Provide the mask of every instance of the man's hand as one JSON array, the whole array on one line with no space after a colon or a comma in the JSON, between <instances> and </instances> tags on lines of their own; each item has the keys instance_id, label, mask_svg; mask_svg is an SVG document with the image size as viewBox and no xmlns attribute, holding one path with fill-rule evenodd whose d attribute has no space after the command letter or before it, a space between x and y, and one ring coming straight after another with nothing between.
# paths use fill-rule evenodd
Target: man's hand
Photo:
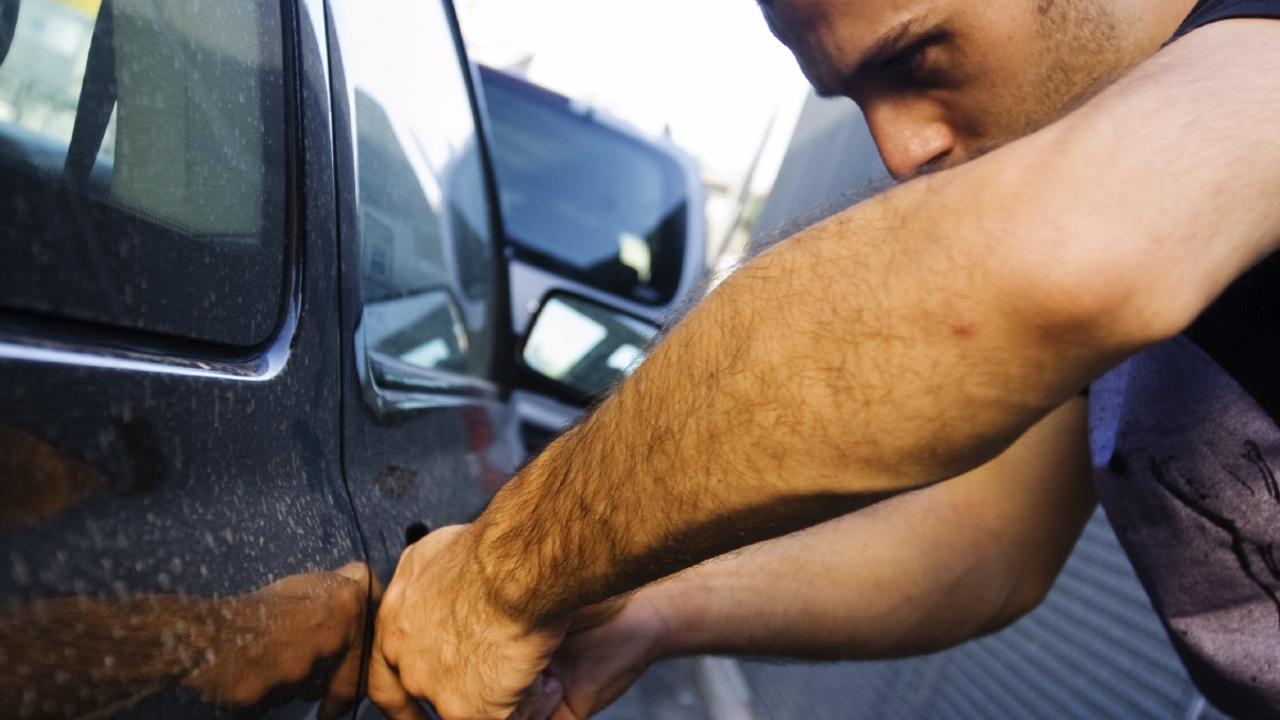
<instances>
[{"instance_id":1,"label":"man's hand","mask_svg":"<svg viewBox=\"0 0 1280 720\"><path fill-rule=\"evenodd\" d=\"M611 601L586 609L576 615L562 645L553 658L547 671L548 683L558 683L563 689L563 698L558 706L541 707L534 720L584 720L613 703L655 662L665 654L669 626L664 609L642 590L632 596Z\"/></svg>"},{"instance_id":2,"label":"man's hand","mask_svg":"<svg viewBox=\"0 0 1280 720\"><path fill-rule=\"evenodd\" d=\"M455 526L432 534L405 550L379 610L369 674L369 696L392 720L416 720L427 717L417 701L429 701L444 720L500 720L528 717L557 698L544 698L540 675L563 638L568 622L529 626L496 607L476 557L476 540L469 526Z\"/></svg>"}]
</instances>

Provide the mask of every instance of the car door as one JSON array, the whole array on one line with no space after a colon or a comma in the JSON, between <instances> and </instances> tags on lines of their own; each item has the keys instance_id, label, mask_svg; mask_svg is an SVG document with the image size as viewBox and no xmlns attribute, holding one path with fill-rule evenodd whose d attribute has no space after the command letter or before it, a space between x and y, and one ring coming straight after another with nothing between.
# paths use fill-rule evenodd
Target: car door
<instances>
[{"instance_id":1,"label":"car door","mask_svg":"<svg viewBox=\"0 0 1280 720\"><path fill-rule=\"evenodd\" d=\"M477 123L471 77L450 2L438 0L401 4L387 0L330 0L343 288L344 417L345 471L375 569L387 581L404 546L431 528L464 521L476 515L520 461L521 449L504 386L512 355L489 169Z\"/></svg>"},{"instance_id":2,"label":"car door","mask_svg":"<svg viewBox=\"0 0 1280 720\"><path fill-rule=\"evenodd\" d=\"M315 2L195 0L2 0L13 37L0 56L0 575L0 706L7 717L215 717L228 710L301 717L326 698L323 716L340 714L355 700L370 579L340 464L341 378L332 156L323 18Z\"/></svg>"}]
</instances>

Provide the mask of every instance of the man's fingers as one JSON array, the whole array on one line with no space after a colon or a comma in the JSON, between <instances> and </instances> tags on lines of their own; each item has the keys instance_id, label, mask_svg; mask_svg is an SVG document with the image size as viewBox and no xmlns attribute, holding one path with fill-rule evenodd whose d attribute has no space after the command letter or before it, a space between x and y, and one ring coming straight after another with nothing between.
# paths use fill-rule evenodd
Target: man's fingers
<instances>
[{"instance_id":1,"label":"man's fingers","mask_svg":"<svg viewBox=\"0 0 1280 720\"><path fill-rule=\"evenodd\" d=\"M332 695L326 695L322 700L317 713L318 720L335 720L349 714L354 704L354 697L339 697Z\"/></svg>"},{"instance_id":2,"label":"man's fingers","mask_svg":"<svg viewBox=\"0 0 1280 720\"><path fill-rule=\"evenodd\" d=\"M370 661L368 680L368 696L385 715L392 720L429 720L425 712L416 700L402 686L398 673L389 666L379 649L375 639L375 646Z\"/></svg>"},{"instance_id":3,"label":"man's fingers","mask_svg":"<svg viewBox=\"0 0 1280 720\"><path fill-rule=\"evenodd\" d=\"M562 702L557 707L554 712L550 717L550 720L586 720L586 718L577 716L569 707L567 703Z\"/></svg>"},{"instance_id":4,"label":"man's fingers","mask_svg":"<svg viewBox=\"0 0 1280 720\"><path fill-rule=\"evenodd\" d=\"M508 720L532 720L537 717L536 712L543 693L544 683L544 678L540 675L528 689L513 712L508 716Z\"/></svg>"},{"instance_id":5,"label":"man's fingers","mask_svg":"<svg viewBox=\"0 0 1280 720\"><path fill-rule=\"evenodd\" d=\"M356 645L344 658L339 668L331 677L317 715L320 720L335 720L347 714L355 702L359 684L360 662L360 645Z\"/></svg>"},{"instance_id":6,"label":"man's fingers","mask_svg":"<svg viewBox=\"0 0 1280 720\"><path fill-rule=\"evenodd\" d=\"M563 700L563 685L557 678L544 674L541 679L541 691L532 697L531 710L527 716L528 720L549 720Z\"/></svg>"},{"instance_id":7,"label":"man's fingers","mask_svg":"<svg viewBox=\"0 0 1280 720\"><path fill-rule=\"evenodd\" d=\"M616 597L579 610L574 614L568 630L570 634L588 631L605 624L616 618L626 607L629 597L625 596Z\"/></svg>"},{"instance_id":8,"label":"man's fingers","mask_svg":"<svg viewBox=\"0 0 1280 720\"><path fill-rule=\"evenodd\" d=\"M376 574L372 572L368 565L362 562L352 562L333 572L351 580L367 590L369 594L369 600L375 603L380 600L384 589Z\"/></svg>"}]
</instances>

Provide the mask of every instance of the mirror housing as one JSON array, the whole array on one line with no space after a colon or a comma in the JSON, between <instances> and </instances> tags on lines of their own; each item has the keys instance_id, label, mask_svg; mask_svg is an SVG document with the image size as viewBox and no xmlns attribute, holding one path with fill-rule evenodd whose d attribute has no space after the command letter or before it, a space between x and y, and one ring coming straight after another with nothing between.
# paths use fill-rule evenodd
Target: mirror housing
<instances>
[{"instance_id":1,"label":"mirror housing","mask_svg":"<svg viewBox=\"0 0 1280 720\"><path fill-rule=\"evenodd\" d=\"M580 296L564 292L552 292L546 296L530 322L529 330L519 350L519 364L535 389L580 407L585 407L597 401L642 362L660 329L653 323Z\"/></svg>"}]
</instances>

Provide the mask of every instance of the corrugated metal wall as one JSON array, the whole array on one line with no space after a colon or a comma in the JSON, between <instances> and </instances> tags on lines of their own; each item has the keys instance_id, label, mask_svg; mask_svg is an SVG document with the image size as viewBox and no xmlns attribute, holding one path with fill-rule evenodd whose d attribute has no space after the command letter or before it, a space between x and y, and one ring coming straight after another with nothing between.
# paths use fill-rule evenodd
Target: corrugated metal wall
<instances>
[{"instance_id":1,"label":"corrugated metal wall","mask_svg":"<svg viewBox=\"0 0 1280 720\"><path fill-rule=\"evenodd\" d=\"M1199 718L1222 717L1206 706L1186 674L1101 511L1091 521L1048 599L1039 609L1001 633L928 657L901 661L812 665L743 664L762 720L874 718ZM753 237L765 244L800 217L811 220L884 182L885 176L861 117L851 102L809 99L773 192L763 210Z\"/></svg>"},{"instance_id":2,"label":"corrugated metal wall","mask_svg":"<svg viewBox=\"0 0 1280 720\"><path fill-rule=\"evenodd\" d=\"M848 100L823 100L811 94L804 106L774 185L751 232L753 245L765 245L852 203L889 184L889 178L860 113Z\"/></svg>"},{"instance_id":3,"label":"corrugated metal wall","mask_svg":"<svg viewBox=\"0 0 1280 720\"><path fill-rule=\"evenodd\" d=\"M1049 597L1039 609L1001 633L935 655L911 660L823 665L779 665L743 663L761 720L874 718L881 719L950 718L1210 718L1176 656L1103 515L1099 512L1092 520Z\"/></svg>"}]
</instances>

